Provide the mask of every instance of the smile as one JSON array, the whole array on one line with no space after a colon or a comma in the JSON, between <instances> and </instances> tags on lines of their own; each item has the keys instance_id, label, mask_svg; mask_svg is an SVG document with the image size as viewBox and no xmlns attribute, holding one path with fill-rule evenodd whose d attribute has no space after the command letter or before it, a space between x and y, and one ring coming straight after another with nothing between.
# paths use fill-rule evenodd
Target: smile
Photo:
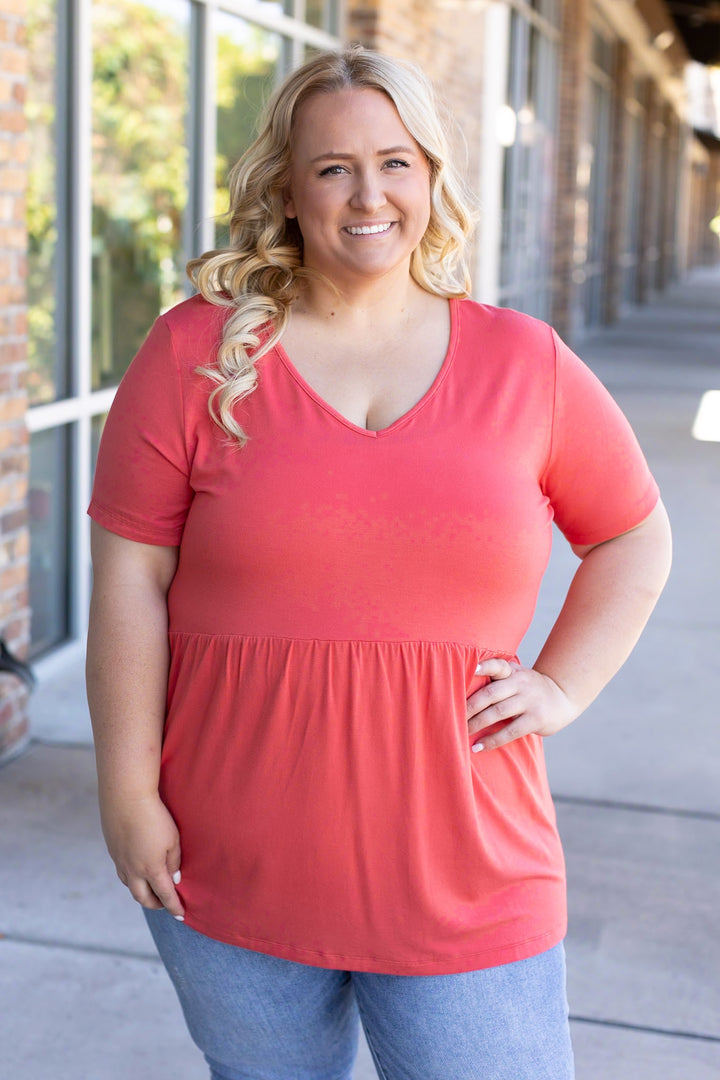
<instances>
[{"instance_id":1,"label":"smile","mask_svg":"<svg viewBox=\"0 0 720 1080\"><path fill-rule=\"evenodd\" d=\"M345 231L352 235L370 235L384 233L388 231L392 226L394 222L388 222L370 226L349 226L345 227Z\"/></svg>"}]
</instances>

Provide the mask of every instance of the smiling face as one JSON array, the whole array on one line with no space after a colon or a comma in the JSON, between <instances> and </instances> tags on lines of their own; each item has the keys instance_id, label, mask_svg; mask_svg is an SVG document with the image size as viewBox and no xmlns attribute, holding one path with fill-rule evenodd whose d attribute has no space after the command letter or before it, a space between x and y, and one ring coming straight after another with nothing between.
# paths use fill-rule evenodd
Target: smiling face
<instances>
[{"instance_id":1,"label":"smiling face","mask_svg":"<svg viewBox=\"0 0 720 1080\"><path fill-rule=\"evenodd\" d=\"M294 124L290 180L285 199L285 216L296 219L303 237L303 264L318 270L342 288L359 279L380 278L392 273L409 275L410 257L426 231L430 216L430 168L425 154L406 129L389 97L377 90L352 88L310 97L299 109Z\"/></svg>"}]
</instances>

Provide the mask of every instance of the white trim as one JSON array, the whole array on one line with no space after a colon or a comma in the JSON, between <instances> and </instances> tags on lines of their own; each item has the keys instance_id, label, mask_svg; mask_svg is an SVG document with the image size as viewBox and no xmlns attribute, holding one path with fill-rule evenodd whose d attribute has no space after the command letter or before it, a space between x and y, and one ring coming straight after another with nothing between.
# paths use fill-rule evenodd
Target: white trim
<instances>
[{"instance_id":1,"label":"white trim","mask_svg":"<svg viewBox=\"0 0 720 1080\"><path fill-rule=\"evenodd\" d=\"M483 54L484 88L482 107L482 141L479 183L481 198L481 216L476 266L474 296L483 303L498 304L503 201L502 183L504 150L497 137L497 124L499 111L506 102L509 59L510 21L510 5L493 3L486 12L483 29Z\"/></svg>"},{"instance_id":2,"label":"white trim","mask_svg":"<svg viewBox=\"0 0 720 1080\"><path fill-rule=\"evenodd\" d=\"M72 247L73 313L71 336L72 349L70 383L78 398L83 399L91 393L91 348L92 232L92 49L91 0L72 0L75 11L76 33L74 55L76 66L73 112L73 125L74 161L70 161L73 180L73 226L75 230Z\"/></svg>"},{"instance_id":3,"label":"white trim","mask_svg":"<svg viewBox=\"0 0 720 1080\"><path fill-rule=\"evenodd\" d=\"M215 212L217 116L217 33L215 13L221 10L216 4L204 2L198 6L199 40L196 44L191 44L191 48L197 48L198 113L195 136L190 145L197 149L196 161L190 163L190 168L196 168L196 197L194 202L201 217L192 224L199 243L198 254L214 248L216 223Z\"/></svg>"},{"instance_id":4,"label":"white trim","mask_svg":"<svg viewBox=\"0 0 720 1080\"><path fill-rule=\"evenodd\" d=\"M298 37L294 36L292 41L291 50L291 63L293 69L301 65L304 59L305 49L306 42ZM293 0L293 14L294 18L303 22L306 16L306 4L305 0Z\"/></svg>"},{"instance_id":5,"label":"white trim","mask_svg":"<svg viewBox=\"0 0 720 1080\"><path fill-rule=\"evenodd\" d=\"M26 414L27 430L32 433L75 422L85 417L90 417L107 412L114 398L117 387L113 387L85 396L66 399L44 405L33 406Z\"/></svg>"},{"instance_id":6,"label":"white trim","mask_svg":"<svg viewBox=\"0 0 720 1080\"><path fill-rule=\"evenodd\" d=\"M218 5L219 9L241 17L252 23L290 38L324 49L340 49L342 42L338 37L299 21L293 17L270 10L266 12L262 10L260 5L249 0L223 0ZM213 0L195 0L202 4L208 4Z\"/></svg>"},{"instance_id":7,"label":"white trim","mask_svg":"<svg viewBox=\"0 0 720 1080\"><path fill-rule=\"evenodd\" d=\"M86 512L91 496L91 419L86 415L74 425L72 450L74 469L71 478L71 503L75 508L75 517L70 530L69 543L69 557L72 569L71 578L72 591L69 615L69 631L71 638L77 639L86 635L87 631L90 596L90 536L89 521Z\"/></svg>"}]
</instances>

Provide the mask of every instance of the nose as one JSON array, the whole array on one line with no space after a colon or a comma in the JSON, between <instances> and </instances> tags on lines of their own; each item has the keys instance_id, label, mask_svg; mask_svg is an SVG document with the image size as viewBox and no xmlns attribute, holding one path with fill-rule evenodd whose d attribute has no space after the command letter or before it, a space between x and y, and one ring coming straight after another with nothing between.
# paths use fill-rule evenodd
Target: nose
<instances>
[{"instance_id":1,"label":"nose","mask_svg":"<svg viewBox=\"0 0 720 1080\"><path fill-rule=\"evenodd\" d=\"M351 200L351 204L354 208L370 213L375 212L385 204L386 200L382 185L382 179L375 170L360 170L356 175L356 184Z\"/></svg>"}]
</instances>

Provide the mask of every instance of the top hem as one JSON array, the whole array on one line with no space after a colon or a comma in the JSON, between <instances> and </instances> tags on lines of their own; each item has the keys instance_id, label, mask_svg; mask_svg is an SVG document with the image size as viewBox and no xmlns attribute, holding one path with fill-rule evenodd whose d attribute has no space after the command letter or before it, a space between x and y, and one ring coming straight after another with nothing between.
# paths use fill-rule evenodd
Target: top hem
<instances>
[{"instance_id":1,"label":"top hem","mask_svg":"<svg viewBox=\"0 0 720 1080\"><path fill-rule=\"evenodd\" d=\"M326 969L397 975L432 975L455 974L495 967L533 957L552 948L563 940L567 931L566 919L542 933L508 945L483 949L463 956L439 960L396 961L373 957L338 954L307 949L226 931L220 932L186 913L185 924L198 932L218 941L275 957Z\"/></svg>"}]
</instances>

